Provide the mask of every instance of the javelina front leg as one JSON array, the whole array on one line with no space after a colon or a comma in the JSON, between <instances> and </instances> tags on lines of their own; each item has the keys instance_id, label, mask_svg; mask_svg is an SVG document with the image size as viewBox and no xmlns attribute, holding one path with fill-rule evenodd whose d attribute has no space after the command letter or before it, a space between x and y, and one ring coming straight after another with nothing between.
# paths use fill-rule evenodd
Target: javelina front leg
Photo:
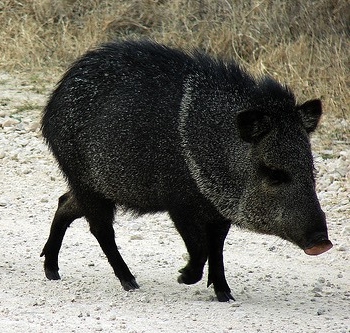
<instances>
[{"instance_id":1,"label":"javelina front leg","mask_svg":"<svg viewBox=\"0 0 350 333\"><path fill-rule=\"evenodd\" d=\"M90 225L90 229L93 235L95 236L113 269L115 274L119 279L125 291L129 291L134 290L139 288L134 276L131 273L128 267L124 261L117 248L115 241L115 235L113 227L114 211L114 205L107 201L102 201L98 203L94 201L93 208L94 210L86 215L86 218Z\"/></svg>"},{"instance_id":2,"label":"javelina front leg","mask_svg":"<svg viewBox=\"0 0 350 333\"><path fill-rule=\"evenodd\" d=\"M185 243L189 256L189 260L186 266L178 271L182 274L178 278L178 283L193 284L201 280L203 273L203 269L208 257L206 231L204 226L198 220L197 216L193 213L192 209L186 208L181 208L173 211L169 211L169 214Z\"/></svg>"},{"instance_id":3,"label":"javelina front leg","mask_svg":"<svg viewBox=\"0 0 350 333\"><path fill-rule=\"evenodd\" d=\"M49 237L44 247L40 256L45 256L44 267L46 277L51 280L56 280L60 279L58 263L58 256L62 243L65 233L70 224L76 219L83 216L83 214L72 192L67 192L59 198L58 208L56 212L52 223Z\"/></svg>"},{"instance_id":4,"label":"javelina front leg","mask_svg":"<svg viewBox=\"0 0 350 333\"><path fill-rule=\"evenodd\" d=\"M220 222L208 224L208 230L209 260L209 266L208 285L209 287L212 283L217 297L220 302L226 302L230 300L234 300L233 296L231 295L231 291L227 283L225 276L223 260L223 254L224 242L228 232L230 228L231 223L227 221Z\"/></svg>"}]
</instances>

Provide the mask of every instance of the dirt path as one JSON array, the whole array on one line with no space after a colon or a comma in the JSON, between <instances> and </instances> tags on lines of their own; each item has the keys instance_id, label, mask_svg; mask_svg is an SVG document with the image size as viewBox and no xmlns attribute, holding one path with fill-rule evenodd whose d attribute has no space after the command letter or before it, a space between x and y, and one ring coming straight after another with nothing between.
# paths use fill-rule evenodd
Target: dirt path
<instances>
[{"instance_id":1,"label":"dirt path","mask_svg":"<svg viewBox=\"0 0 350 333\"><path fill-rule=\"evenodd\" d=\"M215 301L213 289L206 289L206 274L201 282L193 286L180 285L176 282L177 270L185 264L186 252L182 241L166 215L145 216L136 219L128 215L117 215L115 227L117 242L123 255L141 286L140 291L129 293L122 290L99 246L89 231L85 220L76 221L68 231L60 254L61 281L46 281L43 270L43 260L39 255L47 237L58 198L67 188L40 135L39 128L40 107L45 104L45 96L37 91L35 85L3 73L0 77L0 242L0 326L2 332L162 332L332 332L350 333L350 202L350 143L343 141L333 142L332 146L324 146L325 139L315 135L314 140L316 167L318 171L318 190L321 204L328 217L329 233L334 245L332 250L318 257L308 257L293 245L277 238L252 234L233 228L227 239L224 253L228 280L237 301L223 304ZM324 117L324 126L336 126ZM350 126L343 123L342 128Z\"/></svg>"}]
</instances>

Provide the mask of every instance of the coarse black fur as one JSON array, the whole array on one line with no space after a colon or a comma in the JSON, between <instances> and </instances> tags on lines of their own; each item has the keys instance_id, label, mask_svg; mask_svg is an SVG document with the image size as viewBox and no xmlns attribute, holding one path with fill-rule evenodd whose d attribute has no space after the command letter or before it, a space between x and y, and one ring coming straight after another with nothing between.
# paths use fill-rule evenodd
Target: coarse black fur
<instances>
[{"instance_id":1,"label":"coarse black fur","mask_svg":"<svg viewBox=\"0 0 350 333\"><path fill-rule=\"evenodd\" d=\"M209 262L208 286L212 283L219 301L234 299L225 278L222 254L224 242L231 223L259 232L274 234L291 241L303 248L307 247L316 231L327 237L324 217L314 190L313 166L308 134L316 128L322 107L317 99L298 106L292 92L269 77L254 78L233 62L224 62L198 51L184 52L149 41L127 41L110 43L87 53L75 62L63 77L48 102L42 118L42 132L68 182L70 190L61 197L48 240L43 250L46 276L50 279L58 279L58 255L66 229L76 218L84 216L126 291L139 287L120 254L114 240L113 222L115 209L121 206L139 214L167 211L185 243L190 256L188 264L180 272L179 282L189 284L196 283L201 279L204 265ZM306 206L312 212L305 215L294 212L296 205Z\"/></svg>"}]
</instances>

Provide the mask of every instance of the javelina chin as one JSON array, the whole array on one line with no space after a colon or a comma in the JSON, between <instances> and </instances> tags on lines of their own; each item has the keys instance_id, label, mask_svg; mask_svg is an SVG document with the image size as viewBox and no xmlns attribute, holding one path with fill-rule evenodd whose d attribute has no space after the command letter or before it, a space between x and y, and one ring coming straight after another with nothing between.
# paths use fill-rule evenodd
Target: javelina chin
<instances>
[{"instance_id":1,"label":"javelina chin","mask_svg":"<svg viewBox=\"0 0 350 333\"><path fill-rule=\"evenodd\" d=\"M308 239L300 240L296 241L295 239L291 239L290 236L282 235L280 235L281 238L286 240L292 243L301 249L308 255L317 255L321 254L330 250L333 246L332 242L328 239L328 236L327 231L323 231L325 232L318 232L307 238Z\"/></svg>"},{"instance_id":2,"label":"javelina chin","mask_svg":"<svg viewBox=\"0 0 350 333\"><path fill-rule=\"evenodd\" d=\"M258 233L268 235L273 235L285 240L293 244L304 251L308 255L317 255L321 254L330 250L333 246L332 242L328 238L327 231L317 232L310 236L306 237L299 238L299 237L292 238L290 234L284 231L280 233L276 233L273 223L266 223L262 217L254 219L254 223L252 223L252 220L247 220L246 217L241 215L239 219L237 217L234 224L244 229Z\"/></svg>"}]
</instances>

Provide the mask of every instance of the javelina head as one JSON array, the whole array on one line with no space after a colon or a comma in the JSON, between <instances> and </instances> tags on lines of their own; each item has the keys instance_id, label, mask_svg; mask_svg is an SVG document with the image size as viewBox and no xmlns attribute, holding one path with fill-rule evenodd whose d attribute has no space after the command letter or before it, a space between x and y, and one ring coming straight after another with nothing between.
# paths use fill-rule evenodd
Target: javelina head
<instances>
[{"instance_id":1,"label":"javelina head","mask_svg":"<svg viewBox=\"0 0 350 333\"><path fill-rule=\"evenodd\" d=\"M269 109L264 106L241 112L237 116L237 123L240 136L248 145L249 155L248 159L249 163L244 189L239 203L238 216L239 224L249 229L262 233L275 235L292 242L301 248L309 255L317 255L330 249L332 245L328 238L325 215L320 206L315 190L315 184L313 160L309 140L309 134L315 130L319 121L322 111L320 100L312 100L297 106L291 99L288 106L284 103L272 105Z\"/></svg>"}]
</instances>

